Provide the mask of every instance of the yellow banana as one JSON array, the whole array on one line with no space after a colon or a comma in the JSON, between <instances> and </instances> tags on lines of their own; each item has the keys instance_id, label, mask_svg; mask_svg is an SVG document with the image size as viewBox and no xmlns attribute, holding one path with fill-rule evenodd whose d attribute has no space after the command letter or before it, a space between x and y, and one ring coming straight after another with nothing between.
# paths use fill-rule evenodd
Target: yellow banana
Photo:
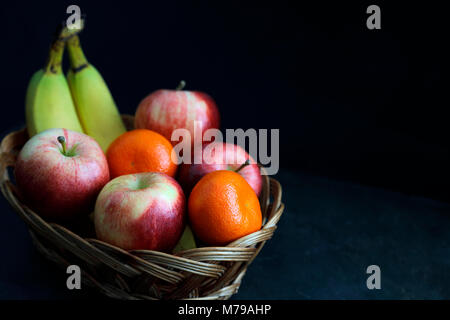
<instances>
[{"instance_id":1,"label":"yellow banana","mask_svg":"<svg viewBox=\"0 0 450 320\"><path fill-rule=\"evenodd\" d=\"M67 75L68 82L80 121L85 132L96 140L105 152L111 143L120 135L126 131L124 124L111 94L104 80L99 72L87 61L81 48L78 35L74 35L68 39L67 44L71 67Z\"/></svg>"},{"instance_id":2,"label":"yellow banana","mask_svg":"<svg viewBox=\"0 0 450 320\"><path fill-rule=\"evenodd\" d=\"M25 113L28 133L30 137L42 131L52 128L63 128L79 132L83 132L81 124L80 124L67 82L62 72L61 63L64 50L64 40L59 37L52 43L47 64L44 68L36 72L31 79L27 89L25 105Z\"/></svg>"}]
</instances>

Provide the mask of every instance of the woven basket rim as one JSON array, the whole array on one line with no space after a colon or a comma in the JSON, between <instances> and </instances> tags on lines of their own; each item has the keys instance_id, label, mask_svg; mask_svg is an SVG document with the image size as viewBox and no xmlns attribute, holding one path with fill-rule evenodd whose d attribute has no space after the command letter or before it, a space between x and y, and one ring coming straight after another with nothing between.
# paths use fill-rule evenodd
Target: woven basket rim
<instances>
[{"instance_id":1,"label":"woven basket rim","mask_svg":"<svg viewBox=\"0 0 450 320\"><path fill-rule=\"evenodd\" d=\"M80 261L86 265L82 273L83 282L98 289L102 293L112 298L127 299L227 299L237 291L248 266L256 257L267 240L271 238L285 207L281 200L282 192L280 182L263 174L263 187L260 198L263 221L261 229L234 241L225 246L208 246L178 252L174 254L148 250L124 250L115 246L94 238L83 238L65 227L56 223L46 221L21 201L18 196L17 189L11 181L12 170L8 172L8 167L14 167L19 150L28 139L26 128L8 133L0 142L0 185L2 193L16 212L27 225L33 242L40 253L61 266L66 266L73 263L67 259L71 258L75 261ZM130 288L133 279L143 279L147 286L144 291ZM111 279L98 281L100 269L106 269L113 274ZM132 128L133 116L123 115L123 119L128 128Z\"/></svg>"}]
</instances>

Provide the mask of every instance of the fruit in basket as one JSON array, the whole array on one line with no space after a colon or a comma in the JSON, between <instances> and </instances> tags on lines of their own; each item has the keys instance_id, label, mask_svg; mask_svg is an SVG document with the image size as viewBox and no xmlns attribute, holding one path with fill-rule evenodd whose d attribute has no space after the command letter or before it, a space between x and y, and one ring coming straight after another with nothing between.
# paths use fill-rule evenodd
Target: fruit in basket
<instances>
[{"instance_id":1,"label":"fruit in basket","mask_svg":"<svg viewBox=\"0 0 450 320\"><path fill-rule=\"evenodd\" d=\"M158 90L150 94L140 102L135 115L135 127L149 129L158 132L164 136L174 145L179 142L171 140L172 133L175 129L184 128L189 130L191 137L191 143L194 143L194 121L198 121L198 132L202 134L201 138L206 130L212 128L218 129L220 124L220 116L216 105L213 99L208 95L202 92L182 90L184 86L184 81L182 81L176 90Z\"/></svg>"},{"instance_id":2,"label":"fruit in basket","mask_svg":"<svg viewBox=\"0 0 450 320\"><path fill-rule=\"evenodd\" d=\"M83 128L85 132L97 141L105 152L109 146L111 142L126 131L125 127L113 98L103 78L96 68L87 61L81 48L78 35L74 35L68 39L67 43L71 68L67 74L67 78L75 105Z\"/></svg>"},{"instance_id":3,"label":"fruit in basket","mask_svg":"<svg viewBox=\"0 0 450 320\"><path fill-rule=\"evenodd\" d=\"M122 175L145 172L159 172L164 173L172 177L176 174L177 166L171 159L172 147L171 143L163 136L153 131L144 129L136 129L127 132L118 137L110 146L106 154L109 166L111 178Z\"/></svg>"},{"instance_id":4,"label":"fruit in basket","mask_svg":"<svg viewBox=\"0 0 450 320\"><path fill-rule=\"evenodd\" d=\"M203 145L201 163L181 164L179 171L178 179L187 195L197 182L207 173L219 170L225 170L238 171L239 174L245 178L258 196L260 194L262 186L262 179L259 167L252 157L240 146L232 144L220 142L213 142L204 146ZM250 164L242 167L241 167L248 159Z\"/></svg>"},{"instance_id":5,"label":"fruit in basket","mask_svg":"<svg viewBox=\"0 0 450 320\"><path fill-rule=\"evenodd\" d=\"M188 210L189 220L195 234L198 238L207 244L212 245L225 245L239 238L259 230L262 223L262 215L259 201L253 189L242 176L235 172L226 170L219 170L207 174L196 184L191 193L188 200Z\"/></svg>"},{"instance_id":6,"label":"fruit in basket","mask_svg":"<svg viewBox=\"0 0 450 320\"><path fill-rule=\"evenodd\" d=\"M84 132L77 115L68 84L62 72L61 64L65 45L63 37L68 35L63 32L57 34L57 38L52 43L47 63L44 68L38 71L33 75L27 88L25 113L27 128L30 138L38 133L51 128L59 128L63 127L78 132Z\"/></svg>"},{"instance_id":7,"label":"fruit in basket","mask_svg":"<svg viewBox=\"0 0 450 320\"><path fill-rule=\"evenodd\" d=\"M181 237L177 244L173 250L173 254L178 252L196 248L196 242L192 230L189 225L186 225Z\"/></svg>"},{"instance_id":8,"label":"fruit in basket","mask_svg":"<svg viewBox=\"0 0 450 320\"><path fill-rule=\"evenodd\" d=\"M142 249L162 251L170 251L177 243L183 231L185 223L185 197L179 184L172 178L162 173L151 172L125 175L116 178L109 182L101 191L96 201L94 217L96 234L99 239L127 250Z\"/></svg>"},{"instance_id":9,"label":"fruit in basket","mask_svg":"<svg viewBox=\"0 0 450 320\"><path fill-rule=\"evenodd\" d=\"M24 146L18 156L15 169L15 175L18 188L26 203L40 215L45 218L58 221L69 220L81 214L87 214L92 211L96 197L102 188L109 180L109 172L107 162L103 152L95 140L84 134L64 129L57 128L44 131L32 137Z\"/></svg>"}]
</instances>

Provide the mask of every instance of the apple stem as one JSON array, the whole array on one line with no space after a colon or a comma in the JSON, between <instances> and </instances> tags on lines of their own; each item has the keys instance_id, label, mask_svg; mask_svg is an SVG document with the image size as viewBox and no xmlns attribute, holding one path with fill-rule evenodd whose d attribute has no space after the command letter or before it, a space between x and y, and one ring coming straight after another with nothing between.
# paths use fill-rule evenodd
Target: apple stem
<instances>
[{"instance_id":1,"label":"apple stem","mask_svg":"<svg viewBox=\"0 0 450 320\"><path fill-rule=\"evenodd\" d=\"M248 159L244 162L246 163L244 163L237 169L234 171L237 173L242 169L248 165L250 164L250 160Z\"/></svg>"},{"instance_id":2,"label":"apple stem","mask_svg":"<svg viewBox=\"0 0 450 320\"><path fill-rule=\"evenodd\" d=\"M58 139L58 141L62 146L62 152L65 156L66 154L66 140L64 136L58 136L57 141Z\"/></svg>"},{"instance_id":3,"label":"apple stem","mask_svg":"<svg viewBox=\"0 0 450 320\"><path fill-rule=\"evenodd\" d=\"M186 84L187 83L183 80L181 80L179 84L176 88L177 91L183 90Z\"/></svg>"}]
</instances>

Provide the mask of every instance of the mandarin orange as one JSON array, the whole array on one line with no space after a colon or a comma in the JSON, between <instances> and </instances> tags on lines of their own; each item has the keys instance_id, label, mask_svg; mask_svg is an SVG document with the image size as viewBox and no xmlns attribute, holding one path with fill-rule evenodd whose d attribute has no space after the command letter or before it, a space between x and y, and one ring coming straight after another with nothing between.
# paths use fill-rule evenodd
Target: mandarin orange
<instances>
[{"instance_id":1,"label":"mandarin orange","mask_svg":"<svg viewBox=\"0 0 450 320\"><path fill-rule=\"evenodd\" d=\"M156 132L145 129L135 129L127 132L121 135L115 140L111 144L108 149L106 155L109 167L111 179L121 175L131 174L145 172L161 172L174 177L178 166L171 160L172 145L165 137Z\"/></svg>"},{"instance_id":2,"label":"mandarin orange","mask_svg":"<svg viewBox=\"0 0 450 320\"><path fill-rule=\"evenodd\" d=\"M188 200L188 209L189 219L194 232L198 238L207 244L212 245L224 245L246 235L259 230L262 223L262 215L259 200L252 188L243 177L234 171L223 170L219 170L207 174L196 184L191 193Z\"/></svg>"}]
</instances>

